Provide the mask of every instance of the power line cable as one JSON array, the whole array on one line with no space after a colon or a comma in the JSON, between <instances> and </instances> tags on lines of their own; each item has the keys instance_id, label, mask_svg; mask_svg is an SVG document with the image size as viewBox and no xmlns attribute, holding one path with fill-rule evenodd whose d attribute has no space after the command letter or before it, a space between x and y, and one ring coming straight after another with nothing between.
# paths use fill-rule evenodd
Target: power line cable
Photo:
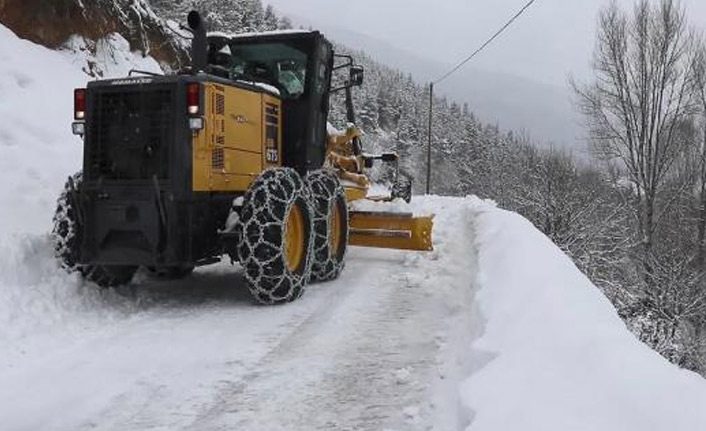
<instances>
[{"instance_id":1,"label":"power line cable","mask_svg":"<svg viewBox=\"0 0 706 431\"><path fill-rule=\"evenodd\" d=\"M513 17L482 45L470 55L440 78L430 83L429 90L429 104L427 158L426 163L427 167L426 178L426 193L428 196L431 192L431 175L432 153L432 140L433 116L434 86L447 78L460 69L488 46L498 37L516 20L537 0L531 0L523 6Z\"/></svg>"},{"instance_id":2,"label":"power line cable","mask_svg":"<svg viewBox=\"0 0 706 431\"><path fill-rule=\"evenodd\" d=\"M516 14L501 28L497 32L475 51L452 69L440 78L432 82L436 85L447 78L458 70L471 60L482 51L489 45L498 37L516 20L537 0L531 0Z\"/></svg>"}]
</instances>

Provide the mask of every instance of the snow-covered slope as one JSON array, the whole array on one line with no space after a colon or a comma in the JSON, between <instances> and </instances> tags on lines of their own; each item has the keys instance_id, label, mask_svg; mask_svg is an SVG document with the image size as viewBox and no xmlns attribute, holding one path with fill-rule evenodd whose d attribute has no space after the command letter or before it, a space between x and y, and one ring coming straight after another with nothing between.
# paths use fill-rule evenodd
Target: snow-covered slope
<instances>
[{"instance_id":1,"label":"snow-covered slope","mask_svg":"<svg viewBox=\"0 0 706 431\"><path fill-rule=\"evenodd\" d=\"M359 429L364 430L668 430L699 429L706 420L706 381L675 367L632 337L605 298L556 247L523 218L474 198L418 197L410 208L398 203L394 208L435 214L434 253L353 249L339 281L312 286L302 299L286 307L257 307L250 302L239 267L222 264L200 269L190 278L176 283L151 281L142 275L132 287L137 293L129 298L100 291L62 272L54 261L48 236L55 199L66 177L80 167L80 141L69 134L72 89L89 79L82 71L89 58L110 74L121 74L133 66L156 69L156 62L129 54L117 36L108 49L89 56L76 40L71 51L54 52L20 40L0 25L0 215L0 430L242 429L259 430Z\"/></svg>"},{"instance_id":2,"label":"snow-covered slope","mask_svg":"<svg viewBox=\"0 0 706 431\"><path fill-rule=\"evenodd\" d=\"M154 60L129 51L127 41L117 34L97 43L96 54L91 54L79 38L72 39L64 51L54 51L18 38L4 26L0 25L0 152L0 170L3 185L0 189L0 205L8 210L0 212L0 241L15 233L45 233L54 209L56 192L62 188L66 178L81 167L81 141L71 134L71 122L73 118L73 89L84 85L89 78L83 71L88 70L91 64L94 72L109 76L124 76L132 68L154 71L161 71Z\"/></svg>"},{"instance_id":3,"label":"snow-covered slope","mask_svg":"<svg viewBox=\"0 0 706 431\"><path fill-rule=\"evenodd\" d=\"M98 296L90 289L85 291L73 278L56 270L48 235L50 230L57 197L67 177L81 168L81 140L70 133L73 119L73 88L84 86L89 78L84 71L90 69L105 76L124 76L132 68L160 71L154 60L129 51L127 42L118 34L97 42L95 52L90 52L81 38L73 38L62 51L53 51L20 38L0 24L0 185L0 308L0 339L3 345L26 336L30 332L41 334L45 328L57 325L81 326L81 319L73 319L77 310L96 313Z\"/></svg>"},{"instance_id":4,"label":"snow-covered slope","mask_svg":"<svg viewBox=\"0 0 706 431\"><path fill-rule=\"evenodd\" d=\"M475 246L477 251L479 288L476 300L484 320L482 335L473 344L473 374L463 385L463 400L475 413L472 430L678 430L701 429L706 423L706 381L695 373L679 369L637 340L626 328L610 303L557 247L522 217L472 199L471 204L475 229Z\"/></svg>"}]
</instances>

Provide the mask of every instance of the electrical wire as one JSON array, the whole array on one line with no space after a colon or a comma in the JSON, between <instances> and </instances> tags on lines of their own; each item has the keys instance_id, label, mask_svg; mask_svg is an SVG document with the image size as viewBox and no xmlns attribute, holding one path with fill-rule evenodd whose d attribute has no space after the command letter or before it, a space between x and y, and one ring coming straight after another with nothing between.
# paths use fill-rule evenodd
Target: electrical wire
<instances>
[{"instance_id":1,"label":"electrical wire","mask_svg":"<svg viewBox=\"0 0 706 431\"><path fill-rule=\"evenodd\" d=\"M433 82L433 84L437 84L446 79L462 67L471 60L482 51L489 45L507 29L510 25L522 15L536 0L531 0L516 14L488 40L469 56L440 78Z\"/></svg>"}]
</instances>

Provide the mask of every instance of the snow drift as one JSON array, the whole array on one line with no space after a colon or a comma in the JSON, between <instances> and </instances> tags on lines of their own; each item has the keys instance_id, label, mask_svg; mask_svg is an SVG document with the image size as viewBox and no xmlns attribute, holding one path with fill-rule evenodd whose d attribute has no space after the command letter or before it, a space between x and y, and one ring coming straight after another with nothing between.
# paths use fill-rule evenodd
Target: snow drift
<instances>
[{"instance_id":1,"label":"snow drift","mask_svg":"<svg viewBox=\"0 0 706 431\"><path fill-rule=\"evenodd\" d=\"M470 207L474 214L480 287L476 298L485 322L482 335L473 345L476 371L463 385L463 401L475 413L471 430L684 430L697 428L706 422L706 381L696 374L678 368L637 340L627 329L606 297L578 270L570 259L524 218L473 199Z\"/></svg>"},{"instance_id":2,"label":"snow drift","mask_svg":"<svg viewBox=\"0 0 706 431\"><path fill-rule=\"evenodd\" d=\"M93 55L82 38L73 37L61 51L53 51L19 38L0 24L0 152L0 170L3 186L0 190L0 205L7 210L2 211L0 239L5 239L17 233L45 233L50 224L56 198L67 177L80 169L82 151L80 139L71 134L71 123L73 119L73 88L85 86L89 78L84 71L89 70L107 76L125 76L131 68L160 72L158 64L151 58L130 52L128 42L116 33L97 42Z\"/></svg>"},{"instance_id":3,"label":"snow drift","mask_svg":"<svg viewBox=\"0 0 706 431\"><path fill-rule=\"evenodd\" d=\"M115 314L115 307L100 307L103 301L116 301L110 294L100 294L82 284L78 279L61 271L53 258L49 235L57 198L68 176L80 170L82 153L81 140L70 133L73 119L73 88L84 86L89 78L87 70L107 76L123 76L132 68L155 71L161 70L154 59L130 52L128 42L118 34L96 41L94 50L88 50L85 39L73 37L62 50L53 51L20 38L0 24L0 184L0 316L0 345L6 348L18 340L44 332L51 327L64 327L67 331L86 322L76 319L77 311L85 311L89 317L99 313L105 317ZM6 353L18 354L18 349L8 349Z\"/></svg>"}]
</instances>

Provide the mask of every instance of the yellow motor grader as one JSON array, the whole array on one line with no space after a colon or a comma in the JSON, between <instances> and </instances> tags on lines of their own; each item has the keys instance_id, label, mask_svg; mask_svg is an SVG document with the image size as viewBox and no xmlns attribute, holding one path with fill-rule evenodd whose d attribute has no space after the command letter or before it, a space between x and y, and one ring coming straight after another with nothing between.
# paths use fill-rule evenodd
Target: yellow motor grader
<instances>
[{"instance_id":1,"label":"yellow motor grader","mask_svg":"<svg viewBox=\"0 0 706 431\"><path fill-rule=\"evenodd\" d=\"M351 88L363 84L363 69L354 65L352 57L335 55L331 44L318 31L293 31L243 35L207 34L199 14L191 11L187 19L193 35L191 68L169 76L136 71L124 78L89 82L87 88L75 90L73 132L84 139L83 170L69 179L56 207L54 234L57 255L65 267L104 287L128 283L140 266L160 276L176 278L188 275L195 267L218 262L225 253L242 265L247 283L256 300L270 305L298 299L308 282L334 280L343 269L347 245L419 250L431 250L432 217L414 217L410 214L352 211L349 203L368 197L369 182L365 172L375 160L396 164L396 154L367 155L361 149L359 132L351 123L345 133L328 132L329 95L345 90L349 122L354 123ZM391 196L409 199L410 189L400 188ZM342 79L333 79L340 71L347 72Z\"/></svg>"}]
</instances>

